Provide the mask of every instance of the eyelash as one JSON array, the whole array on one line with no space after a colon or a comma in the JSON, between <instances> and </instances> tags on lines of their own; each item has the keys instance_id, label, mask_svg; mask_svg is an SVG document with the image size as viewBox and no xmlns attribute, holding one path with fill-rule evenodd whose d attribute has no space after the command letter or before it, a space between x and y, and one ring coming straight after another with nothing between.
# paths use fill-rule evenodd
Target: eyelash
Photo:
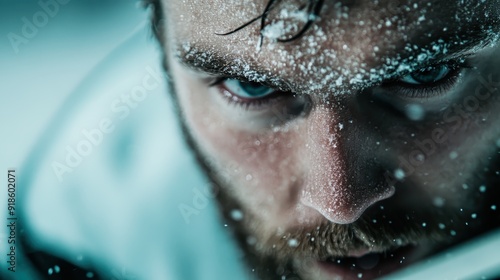
<instances>
[{"instance_id":1,"label":"eyelash","mask_svg":"<svg viewBox=\"0 0 500 280\"><path fill-rule=\"evenodd\" d=\"M475 68L465 59L463 58L458 61L451 61L447 63L436 64L425 68L428 69L432 69L435 67L444 65L450 68L450 72L441 80L429 85L413 85L399 81L404 76L413 73L411 72L397 77L381 84L380 87L389 92L388 94L404 98L421 99L425 100L430 98L444 95L448 91L456 84L460 76L464 70Z\"/></svg>"},{"instance_id":2,"label":"eyelash","mask_svg":"<svg viewBox=\"0 0 500 280\"><path fill-rule=\"evenodd\" d=\"M231 79L237 79L239 78L227 77L219 77L210 83L209 82L209 87L215 87L219 91L223 98L227 101L229 105L232 105L240 107L246 110L258 110L272 105L278 103L287 97L291 97L295 96L293 94L277 90L266 96L262 98L252 99L248 99L237 96L231 93L229 89L225 88L223 84L226 80ZM241 82L249 82L244 80Z\"/></svg>"},{"instance_id":3,"label":"eyelash","mask_svg":"<svg viewBox=\"0 0 500 280\"><path fill-rule=\"evenodd\" d=\"M421 99L425 100L434 97L443 95L453 87L457 82L463 70L475 68L464 58L454 61L450 61L446 63L435 64L427 67L424 69L432 69L436 67L445 65L451 69L445 78L430 85L413 85L399 81L401 78L414 72L407 73L396 77L381 84L380 87L386 91L389 95L398 96L404 98ZM276 91L262 98L252 99L248 99L237 96L224 87L223 83L229 79L239 79L232 77L217 77L215 80L209 83L209 87L215 87L226 100L228 104L238 106L246 110L258 110L271 105L277 103L286 97L293 97L293 94L280 91ZM243 82L249 82L244 80Z\"/></svg>"}]
</instances>

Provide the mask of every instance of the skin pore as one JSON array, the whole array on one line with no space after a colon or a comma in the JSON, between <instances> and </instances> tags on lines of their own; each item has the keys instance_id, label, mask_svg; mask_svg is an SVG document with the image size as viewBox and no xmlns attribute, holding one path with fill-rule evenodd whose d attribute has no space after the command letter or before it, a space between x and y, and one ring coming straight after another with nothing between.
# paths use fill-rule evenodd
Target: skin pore
<instances>
[{"instance_id":1,"label":"skin pore","mask_svg":"<svg viewBox=\"0 0 500 280\"><path fill-rule=\"evenodd\" d=\"M313 24L296 40L280 42L297 34L310 18L306 11L309 0L277 1L267 15L264 29L257 22L228 35L223 35L262 14L268 1L258 0L169 0L156 7L158 34L165 52L166 66L189 142L215 186L220 189L218 197L222 212L232 224L237 237L246 253L250 268L255 270L259 278L279 279L283 276L307 279L370 279L392 272L438 251L500 225L498 179L500 136L500 49L498 45L500 3L496 1L405 1L325 1Z\"/></svg>"}]
</instances>

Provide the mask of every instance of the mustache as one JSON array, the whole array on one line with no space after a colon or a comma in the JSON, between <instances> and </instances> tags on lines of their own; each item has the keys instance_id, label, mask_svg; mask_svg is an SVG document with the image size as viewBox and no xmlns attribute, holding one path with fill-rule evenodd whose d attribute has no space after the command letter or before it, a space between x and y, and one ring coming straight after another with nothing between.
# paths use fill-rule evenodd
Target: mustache
<instances>
[{"instance_id":1,"label":"mustache","mask_svg":"<svg viewBox=\"0 0 500 280\"><path fill-rule=\"evenodd\" d=\"M447 233L437 227L430 226L422 227L422 224L401 217L397 220L391 218L391 223L381 220L378 225L375 220L367 217L363 217L355 223L346 225L324 222L315 227L305 229L301 228L291 229L282 234L269 236L262 238L261 243L256 245L255 249L262 255L271 257L283 263L290 261L290 256L298 256L302 259L325 260L329 258L339 258L348 256L354 252L362 250L371 250L377 253L385 252L409 245L415 245L424 240L432 242L441 242L449 237Z\"/></svg>"}]
</instances>

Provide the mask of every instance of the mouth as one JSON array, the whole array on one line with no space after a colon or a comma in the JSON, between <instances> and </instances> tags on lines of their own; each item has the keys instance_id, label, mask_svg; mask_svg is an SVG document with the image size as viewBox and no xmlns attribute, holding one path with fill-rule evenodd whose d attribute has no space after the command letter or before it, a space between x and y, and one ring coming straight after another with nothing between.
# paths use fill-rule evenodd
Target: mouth
<instances>
[{"instance_id":1,"label":"mouth","mask_svg":"<svg viewBox=\"0 0 500 280\"><path fill-rule=\"evenodd\" d=\"M374 279L388 274L404 267L415 260L416 247L412 245L408 245L391 251L379 252L375 252L371 250L363 250L350 252L346 257L331 257L316 263L318 269L330 278L335 279L351 280L352 279Z\"/></svg>"}]
</instances>

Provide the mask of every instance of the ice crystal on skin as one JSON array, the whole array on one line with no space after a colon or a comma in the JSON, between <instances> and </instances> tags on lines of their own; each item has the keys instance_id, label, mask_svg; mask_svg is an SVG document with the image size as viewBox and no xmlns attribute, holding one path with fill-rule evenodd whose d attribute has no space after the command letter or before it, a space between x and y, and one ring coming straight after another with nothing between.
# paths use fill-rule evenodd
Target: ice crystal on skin
<instances>
[{"instance_id":1,"label":"ice crystal on skin","mask_svg":"<svg viewBox=\"0 0 500 280\"><path fill-rule=\"evenodd\" d=\"M290 239L288 242L288 246L292 247L296 247L300 244L299 243L296 239Z\"/></svg>"},{"instance_id":2,"label":"ice crystal on skin","mask_svg":"<svg viewBox=\"0 0 500 280\"><path fill-rule=\"evenodd\" d=\"M228 59L241 58L241 63L247 65L249 69L255 69L255 65L264 66L266 72L288 78L288 88L293 88L295 93L306 93L321 92L326 99L331 95L354 93L361 89L377 85L383 80L396 77L415 70L438 55L448 53L454 46L468 43L467 38L449 38L445 41L435 35L435 30L430 30L423 36L435 39L424 46L415 45L411 43L408 32L420 26L429 25L430 19L435 17L432 13L435 3L426 3L419 5L410 1L400 1L398 5L388 8L377 1L371 4L378 13L363 15L351 11L348 6L340 2L326 3L322 13L304 36L290 44L277 42L277 38L299 29L309 16L303 11L298 11L295 4L284 4L274 11L262 33L265 36L261 50L254 50L261 35L257 23L228 37L212 35L225 29L229 30L243 23L243 18L250 18L263 8L261 4L253 1L236 2L216 1L219 12L217 25L207 18L206 23L216 29L212 32L199 30L195 40L191 40L193 50L199 45L208 46L213 50L222 50L229 55ZM471 22L480 10L491 18L491 7L483 7L485 3L460 2L455 20L460 23L458 29L462 28L464 22ZM249 70L243 75L247 79L258 82L270 81L268 75ZM449 25L440 26L440 30L444 30L451 35L458 30L451 21ZM485 25L480 28L489 31L491 35L499 33L489 25ZM244 40L248 42L241 49L237 43ZM205 14L196 14L198 22ZM377 61L383 63L369 64L365 61ZM353 25L363 28L345 29ZM192 6L195 11L196 3L184 5ZM183 21L190 20L184 16ZM404 16L403 11L409 13Z\"/></svg>"},{"instance_id":3,"label":"ice crystal on skin","mask_svg":"<svg viewBox=\"0 0 500 280\"><path fill-rule=\"evenodd\" d=\"M291 11L287 9L282 9L279 14L275 21L269 24L262 30L261 34L264 38L271 39L272 42L277 41L277 39L284 39L287 34L293 34L299 32L302 25L307 22L309 18L308 14L304 11Z\"/></svg>"}]
</instances>

